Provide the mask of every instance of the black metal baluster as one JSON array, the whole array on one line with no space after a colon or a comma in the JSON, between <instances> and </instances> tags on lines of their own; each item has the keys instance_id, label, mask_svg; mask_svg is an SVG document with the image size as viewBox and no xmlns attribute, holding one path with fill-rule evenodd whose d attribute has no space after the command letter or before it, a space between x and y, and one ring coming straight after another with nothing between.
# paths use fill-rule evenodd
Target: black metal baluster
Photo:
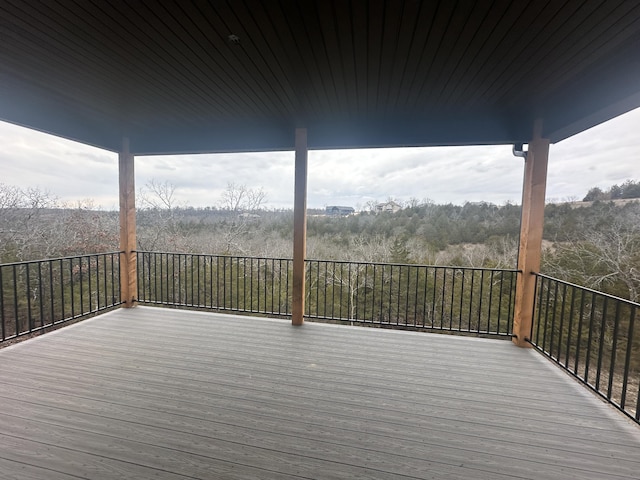
<instances>
[{"instance_id":1,"label":"black metal baluster","mask_svg":"<svg viewBox=\"0 0 640 480\"><path fill-rule=\"evenodd\" d=\"M514 290L514 285L513 283L515 274L514 276L513 272L509 277L510 280L509 289L508 310L507 321L508 332L509 334L513 332L513 313L514 315L513 308L514 304L513 300Z\"/></svg>"},{"instance_id":2,"label":"black metal baluster","mask_svg":"<svg viewBox=\"0 0 640 480\"><path fill-rule=\"evenodd\" d=\"M532 331L535 323L536 328L535 345L539 347L542 345L542 350L544 350L544 343L540 344L540 330L542 322L542 304L545 291L544 287L545 285L545 277L536 277L535 290L536 288L536 295L534 298L534 314L532 317ZM535 308L536 298L538 299L538 309ZM533 332L531 335L533 341ZM546 323L546 315L545 317L545 325Z\"/></svg>"},{"instance_id":3,"label":"black metal baluster","mask_svg":"<svg viewBox=\"0 0 640 480\"><path fill-rule=\"evenodd\" d=\"M171 282L171 295L169 296L172 304L176 305L180 303L179 301L180 291L178 286L178 295L176 298L176 290L177 284L180 280L179 278L180 272L180 265L178 260L178 271L176 274L176 257L173 253L170 254L171 262L171 269L172 273Z\"/></svg>"},{"instance_id":4,"label":"black metal baluster","mask_svg":"<svg viewBox=\"0 0 640 480\"><path fill-rule=\"evenodd\" d=\"M422 269L424 273L424 281L423 302L423 306L422 310L423 314L423 318L422 327L426 327L427 319L428 316L427 311L428 309L427 304L428 288L429 268L424 266Z\"/></svg>"},{"instance_id":5,"label":"black metal baluster","mask_svg":"<svg viewBox=\"0 0 640 480\"><path fill-rule=\"evenodd\" d=\"M32 331L34 327L33 324L32 312L31 299L31 289L30 272L29 267L30 263L27 262L25 272L26 270L26 288L27 304L28 326L28 331Z\"/></svg>"},{"instance_id":6,"label":"black metal baluster","mask_svg":"<svg viewBox=\"0 0 640 480\"><path fill-rule=\"evenodd\" d=\"M275 282L275 260L271 258L271 313L275 313L274 302L274 296L275 292L274 288Z\"/></svg>"},{"instance_id":7,"label":"black metal baluster","mask_svg":"<svg viewBox=\"0 0 640 480\"><path fill-rule=\"evenodd\" d=\"M103 254L103 279L104 297L104 301L103 308L107 308L109 306L108 295L108 264L107 260L108 258L106 253L104 256Z\"/></svg>"},{"instance_id":8,"label":"black metal baluster","mask_svg":"<svg viewBox=\"0 0 640 480\"><path fill-rule=\"evenodd\" d=\"M419 319L418 312L419 290L419 285L420 273L422 269L421 267L415 267L416 276L415 277L415 286L414 307L413 305L414 313L414 326L418 327ZM422 309L422 327L424 327L425 320L424 319L424 309Z\"/></svg>"},{"instance_id":9,"label":"black metal baluster","mask_svg":"<svg viewBox=\"0 0 640 480\"><path fill-rule=\"evenodd\" d=\"M479 297L477 312L478 312L477 318L476 323L477 321L477 332L481 332L481 324L482 320L481 318L483 302L484 294L483 296L484 290L485 274L485 270L481 270L480 276ZM488 325L486 332L491 332L491 331ZM472 285L474 278L472 274ZM499 334L501 332L497 331L495 333ZM489 318L489 315L486 316Z\"/></svg>"},{"instance_id":10,"label":"black metal baluster","mask_svg":"<svg viewBox=\"0 0 640 480\"><path fill-rule=\"evenodd\" d=\"M431 312L431 327L434 328L435 326L435 316L436 304L437 286L437 282L438 268L436 267L434 268L433 269L434 277L433 288L432 303Z\"/></svg>"},{"instance_id":11,"label":"black metal baluster","mask_svg":"<svg viewBox=\"0 0 640 480\"><path fill-rule=\"evenodd\" d=\"M256 311L259 312L260 310L260 265L261 261L262 260L258 259L258 267L256 270L257 286L256 290L258 294L257 297L258 304L257 305Z\"/></svg>"},{"instance_id":12,"label":"black metal baluster","mask_svg":"<svg viewBox=\"0 0 640 480\"><path fill-rule=\"evenodd\" d=\"M451 297L449 305L450 306L449 323L449 330L453 330L453 319L454 313L453 308L455 297L456 272L456 268L452 268L451 270L452 276L451 293Z\"/></svg>"},{"instance_id":13,"label":"black metal baluster","mask_svg":"<svg viewBox=\"0 0 640 480\"><path fill-rule=\"evenodd\" d=\"M2 340L3 342L7 337L5 319L5 301L4 292L3 273L4 269L2 265L0 265L0 324Z\"/></svg>"},{"instance_id":14,"label":"black metal baluster","mask_svg":"<svg viewBox=\"0 0 640 480\"><path fill-rule=\"evenodd\" d=\"M159 292L159 297L155 300L160 304L165 304L169 303L167 297L166 299L164 294L165 290L165 280L164 282L165 274L165 265L167 254L165 253L155 253L153 257L159 257L159 263L160 267L159 278L160 283ZM168 283L168 274L167 276L167 285ZM156 277L156 282L158 280ZM168 271L168 264L167 269Z\"/></svg>"},{"instance_id":15,"label":"black metal baluster","mask_svg":"<svg viewBox=\"0 0 640 480\"><path fill-rule=\"evenodd\" d=\"M92 278L94 274L92 272L92 256L87 256L87 264L88 286L88 293L89 307L88 312L93 312L93 293Z\"/></svg>"},{"instance_id":16,"label":"black metal baluster","mask_svg":"<svg viewBox=\"0 0 640 480\"><path fill-rule=\"evenodd\" d=\"M371 321L375 323L376 317L375 313L376 303L376 291L377 269L375 263L372 268L373 268L373 275L372 282L373 282L371 294L372 297L371 302Z\"/></svg>"},{"instance_id":17,"label":"black metal baluster","mask_svg":"<svg viewBox=\"0 0 640 480\"><path fill-rule=\"evenodd\" d=\"M110 263L111 287L110 297L110 301L109 305L114 306L117 302L119 305L119 299L116 301L115 293L116 289L115 279L118 278L117 288L118 286L118 296L120 293L120 285L119 262L120 252L113 253L112 251L109 258ZM136 292L136 298L139 298L139 293L140 283L136 281L138 292ZM118 258L117 266L114 258ZM116 276L116 267L118 271ZM138 269L136 264L137 271Z\"/></svg>"},{"instance_id":18,"label":"black metal baluster","mask_svg":"<svg viewBox=\"0 0 640 480\"><path fill-rule=\"evenodd\" d=\"M554 306L551 321L550 343L549 350L549 354L552 359L553 357L553 349L555 334L556 319L557 313L558 296L559 282L555 281L554 284ZM557 358L554 359L558 362Z\"/></svg>"},{"instance_id":19,"label":"black metal baluster","mask_svg":"<svg viewBox=\"0 0 640 480\"><path fill-rule=\"evenodd\" d=\"M409 321L409 294L411 290L411 274L412 268L408 265L404 265L403 267L406 273L406 285L402 289L405 293L404 319L404 325L408 327ZM415 315L414 317L414 327L415 325ZM402 279L402 274L400 278Z\"/></svg>"},{"instance_id":20,"label":"black metal baluster","mask_svg":"<svg viewBox=\"0 0 640 480\"><path fill-rule=\"evenodd\" d=\"M391 324L392 322L392 307L393 285L393 265L390 265L389 268L390 269L389 276L389 295L388 300L389 298L388 315L388 323Z\"/></svg>"},{"instance_id":21,"label":"black metal baluster","mask_svg":"<svg viewBox=\"0 0 640 480\"><path fill-rule=\"evenodd\" d=\"M138 273L139 271L138 277L142 280L138 284L138 290L137 295L138 301L146 302L148 300L147 295L147 274L146 276L147 269L146 264L147 252L140 252L136 259L137 267Z\"/></svg>"},{"instance_id":22,"label":"black metal baluster","mask_svg":"<svg viewBox=\"0 0 640 480\"><path fill-rule=\"evenodd\" d=\"M398 273L397 284L398 286L397 291L397 295L396 318L396 325L400 325L400 318L401 308L400 304L401 302L402 280L403 276L402 274L403 270L403 266L399 264L398 269Z\"/></svg>"},{"instance_id":23,"label":"black metal baluster","mask_svg":"<svg viewBox=\"0 0 640 480\"><path fill-rule=\"evenodd\" d=\"M458 317L458 326L457 330L462 331L464 298L465 293L466 275L466 269L458 269L461 275L460 294L460 299ZM470 331L470 322L468 325L467 331Z\"/></svg>"},{"instance_id":24,"label":"black metal baluster","mask_svg":"<svg viewBox=\"0 0 640 480\"><path fill-rule=\"evenodd\" d=\"M578 328L576 344L576 349L573 374L578 375L579 362L582 339L583 322L585 303L585 296L586 290L582 289L581 291L580 310L578 322Z\"/></svg>"},{"instance_id":25,"label":"black metal baluster","mask_svg":"<svg viewBox=\"0 0 640 480\"><path fill-rule=\"evenodd\" d=\"M335 318L336 316L336 278L336 262L331 262L332 267L333 267L332 271L331 294L331 318ZM342 277L339 282L342 289ZM339 312L342 312L341 308Z\"/></svg>"},{"instance_id":26,"label":"black metal baluster","mask_svg":"<svg viewBox=\"0 0 640 480\"><path fill-rule=\"evenodd\" d=\"M442 287L441 310L441 317L440 328L445 330L445 325L446 321L445 317L446 301L446 288L447 282L446 284L447 273L448 269L444 266L441 271L442 271Z\"/></svg>"},{"instance_id":27,"label":"black metal baluster","mask_svg":"<svg viewBox=\"0 0 640 480\"><path fill-rule=\"evenodd\" d=\"M71 318L75 318L75 295L74 280L73 263L73 259L69 257L69 268L70 278L71 300Z\"/></svg>"},{"instance_id":28,"label":"black metal baluster","mask_svg":"<svg viewBox=\"0 0 640 480\"><path fill-rule=\"evenodd\" d=\"M366 264L359 263L356 272L356 277L355 281L356 285L355 289L356 288L354 297L355 305L352 306L354 313L353 318L360 320L358 308L360 303L360 287L359 289L360 281L360 274L362 270L363 264L366 270ZM366 275L365 277L365 285L366 283ZM349 310L351 313L351 308ZM366 289L365 294L366 296ZM351 279L351 274L350 277ZM350 288L351 290L351 285Z\"/></svg>"},{"instance_id":29,"label":"black metal baluster","mask_svg":"<svg viewBox=\"0 0 640 480\"><path fill-rule=\"evenodd\" d=\"M543 337L542 347L543 351L548 352L550 356L551 351L547 347L547 333L550 321L549 316L549 309L551 294L552 285L548 279L547 281L547 286L546 293L547 293L545 305L545 319ZM551 330L551 336L553 333Z\"/></svg>"},{"instance_id":30,"label":"black metal baluster","mask_svg":"<svg viewBox=\"0 0 640 480\"><path fill-rule=\"evenodd\" d=\"M561 362L562 350L562 341L564 324L566 301L566 297L567 285L563 283L562 298L561 304L560 321L558 336L557 354L556 357L559 364Z\"/></svg>"},{"instance_id":31,"label":"black metal baluster","mask_svg":"<svg viewBox=\"0 0 640 480\"><path fill-rule=\"evenodd\" d=\"M351 263L349 263L347 271L348 275L347 280L347 315L350 319L351 317L350 303L351 297ZM343 282L341 282L340 291L340 299L341 297L340 306L340 318L344 318L342 312L343 300L342 302L343 292ZM344 263L341 263L341 278L343 275Z\"/></svg>"},{"instance_id":32,"label":"black metal baluster","mask_svg":"<svg viewBox=\"0 0 640 480\"><path fill-rule=\"evenodd\" d=\"M285 310L285 314L289 316L289 303L290 305L289 298L289 273L292 267L292 263L291 259L286 261L287 266L286 275L286 295Z\"/></svg>"},{"instance_id":33,"label":"black metal baluster","mask_svg":"<svg viewBox=\"0 0 640 480\"><path fill-rule=\"evenodd\" d=\"M65 299L64 276L64 266L63 259L59 259L60 282L61 308L61 314L60 319L66 319L65 306ZM112 276L113 274L113 265L112 267Z\"/></svg>"},{"instance_id":34,"label":"black metal baluster","mask_svg":"<svg viewBox=\"0 0 640 480\"><path fill-rule=\"evenodd\" d=\"M326 318L328 317L327 312L327 295L328 273L328 262L325 261L323 262L324 266L324 294L323 298L324 300L323 313L322 317Z\"/></svg>"},{"instance_id":35,"label":"black metal baluster","mask_svg":"<svg viewBox=\"0 0 640 480\"><path fill-rule=\"evenodd\" d=\"M254 308L253 297L254 285L253 287L254 270L254 266L253 268L254 263L254 259L252 258L250 262L250 297L251 311L254 312L257 310Z\"/></svg>"},{"instance_id":36,"label":"black metal baluster","mask_svg":"<svg viewBox=\"0 0 640 480\"><path fill-rule=\"evenodd\" d=\"M610 364L608 381L607 392L607 399L610 400L611 399L613 383L615 369L615 365L617 350L618 336L619 326L620 308L621 302L616 302L615 314L614 319L614 326L612 343Z\"/></svg>"},{"instance_id":37,"label":"black metal baluster","mask_svg":"<svg viewBox=\"0 0 640 480\"><path fill-rule=\"evenodd\" d=\"M17 266L14 264L12 269L13 273L13 286L14 284L13 295L14 304L13 306L15 326L15 335L17 336L20 334L19 317L18 291L17 274Z\"/></svg>"},{"instance_id":38,"label":"black metal baluster","mask_svg":"<svg viewBox=\"0 0 640 480\"><path fill-rule=\"evenodd\" d=\"M604 296L603 307L603 311L601 317L601 324L599 340L597 360L597 369L595 386L596 390L600 390L601 367L602 367L604 344L604 340L607 320L608 306L608 298Z\"/></svg>"},{"instance_id":39,"label":"black metal baluster","mask_svg":"<svg viewBox=\"0 0 640 480\"><path fill-rule=\"evenodd\" d=\"M564 364L567 369L569 367L569 363L570 349L572 340L573 320L575 309L575 302L576 290L573 288L571 288L571 299L569 315L569 321L567 335L567 341L566 343L567 347L565 353L565 359Z\"/></svg>"},{"instance_id":40,"label":"black metal baluster","mask_svg":"<svg viewBox=\"0 0 640 480\"><path fill-rule=\"evenodd\" d=\"M498 304L497 327L498 331L500 330L500 326L502 318L503 300L504 277L505 272L500 272L499 297ZM507 322L507 333L510 333L508 326L508 319ZM493 291L493 284L492 289Z\"/></svg>"},{"instance_id":41,"label":"black metal baluster","mask_svg":"<svg viewBox=\"0 0 640 480\"><path fill-rule=\"evenodd\" d=\"M591 308L589 326L588 340L587 351L587 356L585 364L585 382L588 383L588 375L591 357L591 350L593 335L593 331L596 306L595 308L596 303L595 298L595 291L592 295Z\"/></svg>"},{"instance_id":42,"label":"black metal baluster","mask_svg":"<svg viewBox=\"0 0 640 480\"><path fill-rule=\"evenodd\" d=\"M384 319L384 307L383 303L384 295L384 280L385 270L386 270L383 265L380 265L380 269L382 270L381 274L380 293L380 308L379 317L380 315L379 323L382 324Z\"/></svg>"},{"instance_id":43,"label":"black metal baluster","mask_svg":"<svg viewBox=\"0 0 640 480\"><path fill-rule=\"evenodd\" d=\"M44 308L42 284L43 283L42 276L42 261L37 262L38 270L38 288L37 286L38 293L39 309L39 313L40 327L44 327Z\"/></svg>"},{"instance_id":44,"label":"black metal baluster","mask_svg":"<svg viewBox=\"0 0 640 480\"><path fill-rule=\"evenodd\" d=\"M279 259L278 284L278 315L282 315L282 291L283 279L282 281L283 273L283 259Z\"/></svg>"},{"instance_id":45,"label":"black metal baluster","mask_svg":"<svg viewBox=\"0 0 640 480\"><path fill-rule=\"evenodd\" d=\"M626 396L628 385L630 367L630 363L633 347L634 331L634 327L636 310L636 306L631 306L630 316L627 337L627 341L623 379L620 407L624 410L626 402Z\"/></svg>"},{"instance_id":46,"label":"black metal baluster","mask_svg":"<svg viewBox=\"0 0 640 480\"><path fill-rule=\"evenodd\" d=\"M55 321L55 302L54 304L55 298L54 282L53 267L53 260L48 261L49 269L49 291L50 299L49 297L50 303L50 320L47 324L53 324Z\"/></svg>"},{"instance_id":47,"label":"black metal baluster","mask_svg":"<svg viewBox=\"0 0 640 480\"><path fill-rule=\"evenodd\" d=\"M264 307L263 312L268 312L268 302L269 298L268 293L268 283L267 279L269 268L268 270L268 266L267 259L264 259L264 276L263 280L264 296Z\"/></svg>"}]
</instances>

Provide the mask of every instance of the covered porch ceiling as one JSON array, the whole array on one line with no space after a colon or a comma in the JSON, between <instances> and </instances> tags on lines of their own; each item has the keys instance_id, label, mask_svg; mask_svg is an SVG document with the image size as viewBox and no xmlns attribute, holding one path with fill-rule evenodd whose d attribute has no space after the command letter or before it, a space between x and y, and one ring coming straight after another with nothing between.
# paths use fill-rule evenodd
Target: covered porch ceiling
<instances>
[{"instance_id":1,"label":"covered porch ceiling","mask_svg":"<svg viewBox=\"0 0 640 480\"><path fill-rule=\"evenodd\" d=\"M471 2L399 0L158 1L66 0L38 3L19 0L0 0L0 119L114 151L121 150L123 136L129 138L131 154L153 154L294 149L294 127L307 127L309 149L360 147L498 144L530 141L534 119L543 118L543 135L554 143L640 105L640 4L636 1L530 1L491 0Z\"/></svg>"}]
</instances>

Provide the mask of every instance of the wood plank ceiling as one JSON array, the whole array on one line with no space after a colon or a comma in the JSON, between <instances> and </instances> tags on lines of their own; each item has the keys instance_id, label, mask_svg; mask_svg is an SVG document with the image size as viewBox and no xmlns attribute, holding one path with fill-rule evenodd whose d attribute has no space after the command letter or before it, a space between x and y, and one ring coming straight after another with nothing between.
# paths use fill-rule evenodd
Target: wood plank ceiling
<instances>
[{"instance_id":1,"label":"wood plank ceiling","mask_svg":"<svg viewBox=\"0 0 640 480\"><path fill-rule=\"evenodd\" d=\"M529 0L442 1L394 0L303 0L155 1L75 0L48 1L0 0L0 118L116 151L123 135L130 138L133 153L161 153L291 149L294 126L308 126L311 148L511 143L529 141L534 117L544 117L545 132L554 142L640 105L640 2L620 0Z\"/></svg>"}]
</instances>

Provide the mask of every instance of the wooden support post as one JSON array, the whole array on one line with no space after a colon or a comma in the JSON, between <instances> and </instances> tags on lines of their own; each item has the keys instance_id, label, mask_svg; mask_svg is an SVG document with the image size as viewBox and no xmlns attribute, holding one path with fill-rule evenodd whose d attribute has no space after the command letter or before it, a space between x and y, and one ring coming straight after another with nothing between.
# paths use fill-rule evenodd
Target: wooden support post
<instances>
[{"instance_id":1,"label":"wooden support post","mask_svg":"<svg viewBox=\"0 0 640 480\"><path fill-rule=\"evenodd\" d=\"M306 246L307 214L307 159L308 155L307 142L307 128L296 128L295 133L295 183L294 206L294 229L293 252L293 281L292 304L292 325L303 325L305 303L305 268Z\"/></svg>"},{"instance_id":2,"label":"wooden support post","mask_svg":"<svg viewBox=\"0 0 640 480\"><path fill-rule=\"evenodd\" d=\"M549 140L541 137L541 122L536 122L533 139L529 144L529 149L525 161L522 208L519 249L518 256L518 268L523 272L518 275L516 286L514 326L513 331L513 342L520 347L530 347L530 339L533 317L534 298L536 278L533 272L539 272L541 258L547 171L549 147Z\"/></svg>"},{"instance_id":3,"label":"wooden support post","mask_svg":"<svg viewBox=\"0 0 640 480\"><path fill-rule=\"evenodd\" d=\"M136 243L136 225L134 157L130 152L128 139L123 139L123 147L119 155L119 178L120 230L120 247L121 253L120 266L121 299L124 303L123 306L128 308L135 306L135 301L137 294L137 276Z\"/></svg>"}]
</instances>

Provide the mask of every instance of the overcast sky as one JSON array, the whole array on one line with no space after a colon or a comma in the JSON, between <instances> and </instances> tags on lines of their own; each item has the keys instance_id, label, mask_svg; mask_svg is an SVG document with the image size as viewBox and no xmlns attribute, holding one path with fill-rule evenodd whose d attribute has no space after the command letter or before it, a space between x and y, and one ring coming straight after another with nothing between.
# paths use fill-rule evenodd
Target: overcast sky
<instances>
[{"instance_id":1,"label":"overcast sky","mask_svg":"<svg viewBox=\"0 0 640 480\"><path fill-rule=\"evenodd\" d=\"M308 206L345 205L360 209L369 201L383 201L390 197L401 201L429 199L437 203L463 203L467 201L486 201L498 204L508 202L521 203L523 160L512 155L510 145L496 146L309 151ZM117 155L112 153L5 123L0 122L0 150L1 183L23 187L39 187L71 205L89 198L102 209L117 209L118 189ZM220 205L222 193L229 182L264 189L267 195L267 208L290 208L293 204L294 152L136 157L136 184L138 188L153 179L160 182L168 181L175 185L175 196L181 204L195 207ZM551 146L548 172L547 199L553 201L582 198L591 187L598 186L604 189L629 179L640 180L640 108Z\"/></svg>"}]
</instances>

